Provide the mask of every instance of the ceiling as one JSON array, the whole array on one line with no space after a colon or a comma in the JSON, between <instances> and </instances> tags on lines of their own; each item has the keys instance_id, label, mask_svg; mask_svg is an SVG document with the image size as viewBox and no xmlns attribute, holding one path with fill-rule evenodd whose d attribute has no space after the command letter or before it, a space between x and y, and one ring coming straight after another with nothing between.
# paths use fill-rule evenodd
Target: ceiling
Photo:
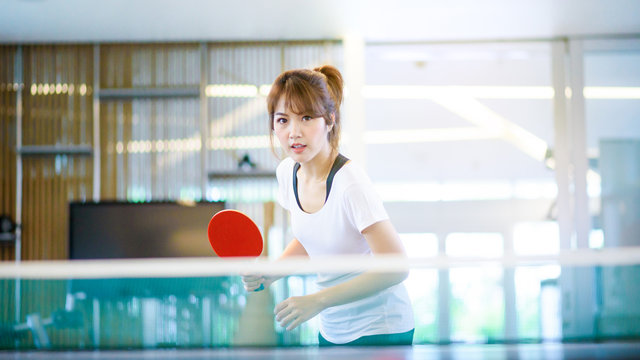
<instances>
[{"instance_id":1,"label":"ceiling","mask_svg":"<svg viewBox=\"0 0 640 360\"><path fill-rule=\"evenodd\" d=\"M325 0L321 1L281 0L249 0L243 1L199 0L0 0L0 43L40 42L118 42L141 41L200 41L334 39L352 35L371 42L402 41L428 41L526 39L612 35L640 36L640 1L628 0L453 0L447 1L421 0Z\"/></svg>"}]
</instances>

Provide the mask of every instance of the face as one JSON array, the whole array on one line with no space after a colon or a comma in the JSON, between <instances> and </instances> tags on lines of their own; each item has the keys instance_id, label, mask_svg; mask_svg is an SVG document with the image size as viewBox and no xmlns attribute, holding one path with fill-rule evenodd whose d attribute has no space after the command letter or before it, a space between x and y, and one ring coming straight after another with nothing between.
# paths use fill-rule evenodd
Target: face
<instances>
[{"instance_id":1,"label":"face","mask_svg":"<svg viewBox=\"0 0 640 360\"><path fill-rule=\"evenodd\" d=\"M275 109L273 124L275 134L278 139L285 154L297 162L304 163L311 161L319 154L327 154L331 152L331 147L328 140L328 135L333 125L326 125L324 117L315 117L311 114L298 114L294 113L289 109L285 109L284 100L280 99Z\"/></svg>"}]
</instances>

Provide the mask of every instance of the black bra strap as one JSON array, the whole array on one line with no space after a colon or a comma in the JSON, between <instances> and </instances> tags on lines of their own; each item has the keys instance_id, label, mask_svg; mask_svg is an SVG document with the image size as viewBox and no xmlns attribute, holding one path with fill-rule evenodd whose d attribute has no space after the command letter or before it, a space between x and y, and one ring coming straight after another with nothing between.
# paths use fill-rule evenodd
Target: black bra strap
<instances>
[{"instance_id":1,"label":"black bra strap","mask_svg":"<svg viewBox=\"0 0 640 360\"><path fill-rule=\"evenodd\" d=\"M302 207L300 203L298 194L297 177L297 173L300 167L300 163L295 162L297 163L294 164L293 173L293 188L296 200L297 203L299 208L302 209Z\"/></svg>"},{"instance_id":2,"label":"black bra strap","mask_svg":"<svg viewBox=\"0 0 640 360\"><path fill-rule=\"evenodd\" d=\"M335 160L328 176L326 184L326 192L325 203L328 198L331 188L333 180L335 175L341 167L345 165L345 164L350 160L341 154L338 154L338 155Z\"/></svg>"},{"instance_id":3,"label":"black bra strap","mask_svg":"<svg viewBox=\"0 0 640 360\"><path fill-rule=\"evenodd\" d=\"M338 154L333 164L329 174L327 178L326 187L326 192L325 203L328 198L332 185L336 173L350 160L341 154ZM297 173L300 167L300 163L295 163L293 170L293 185L296 201L300 209L303 209L300 203L298 194L297 177Z\"/></svg>"}]
</instances>

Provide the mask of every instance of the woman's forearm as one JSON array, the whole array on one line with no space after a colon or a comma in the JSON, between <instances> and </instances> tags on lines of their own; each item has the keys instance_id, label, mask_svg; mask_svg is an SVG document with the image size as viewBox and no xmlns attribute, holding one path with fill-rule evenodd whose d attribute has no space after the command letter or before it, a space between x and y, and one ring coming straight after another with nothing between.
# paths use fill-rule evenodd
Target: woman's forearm
<instances>
[{"instance_id":1,"label":"woman's forearm","mask_svg":"<svg viewBox=\"0 0 640 360\"><path fill-rule=\"evenodd\" d=\"M345 282L319 291L312 295L321 303L323 308L341 305L362 299L376 294L388 288L398 284L405 280L408 276L408 272L379 273L380 272L365 272Z\"/></svg>"},{"instance_id":2,"label":"woman's forearm","mask_svg":"<svg viewBox=\"0 0 640 360\"><path fill-rule=\"evenodd\" d=\"M284 259L295 257L308 257L306 250L298 240L294 238L285 248L282 253L278 258L277 261ZM286 276L284 275L274 275L266 277L270 284Z\"/></svg>"},{"instance_id":3,"label":"woman's forearm","mask_svg":"<svg viewBox=\"0 0 640 360\"><path fill-rule=\"evenodd\" d=\"M404 271L388 273L372 272L365 272L343 283L322 290L317 293L319 301L327 307L335 306L359 300L377 293L404 281L408 275L408 270ZM401 241L390 221L386 220L374 224L363 230L363 234L374 254L392 254L403 256L406 254Z\"/></svg>"},{"instance_id":4,"label":"woman's forearm","mask_svg":"<svg viewBox=\"0 0 640 360\"><path fill-rule=\"evenodd\" d=\"M384 273L371 271L365 272L339 284L324 289L312 294L304 296L294 296L286 299L277 305L274 311L277 321L288 330L291 330L320 313L327 308L357 301L377 294L405 280L408 275L408 270ZM362 232L369 245L372 255L385 254L402 256L406 254L397 233L389 221L385 219L366 228Z\"/></svg>"}]
</instances>

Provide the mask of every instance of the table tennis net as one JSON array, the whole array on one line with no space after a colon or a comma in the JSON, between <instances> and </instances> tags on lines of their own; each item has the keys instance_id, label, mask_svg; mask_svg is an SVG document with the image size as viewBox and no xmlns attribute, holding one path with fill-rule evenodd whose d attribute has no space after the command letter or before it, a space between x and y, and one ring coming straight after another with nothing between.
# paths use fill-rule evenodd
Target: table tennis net
<instances>
[{"instance_id":1,"label":"table tennis net","mask_svg":"<svg viewBox=\"0 0 640 360\"><path fill-rule=\"evenodd\" d=\"M409 275L403 283L411 298L415 321L414 344L471 343L527 343L532 342L601 341L624 339L640 340L640 248L563 251L557 254L536 256L466 257L439 256L420 258L342 256L310 260L228 259L203 258L29 262L0 264L0 349L53 349L212 348L268 346L317 346L319 321L316 317L290 332L279 326L273 315L274 305L291 296L301 296L316 291L317 274L359 272L393 273L406 271ZM240 275L247 273L284 276L264 291L248 293L244 290Z\"/></svg>"}]
</instances>

